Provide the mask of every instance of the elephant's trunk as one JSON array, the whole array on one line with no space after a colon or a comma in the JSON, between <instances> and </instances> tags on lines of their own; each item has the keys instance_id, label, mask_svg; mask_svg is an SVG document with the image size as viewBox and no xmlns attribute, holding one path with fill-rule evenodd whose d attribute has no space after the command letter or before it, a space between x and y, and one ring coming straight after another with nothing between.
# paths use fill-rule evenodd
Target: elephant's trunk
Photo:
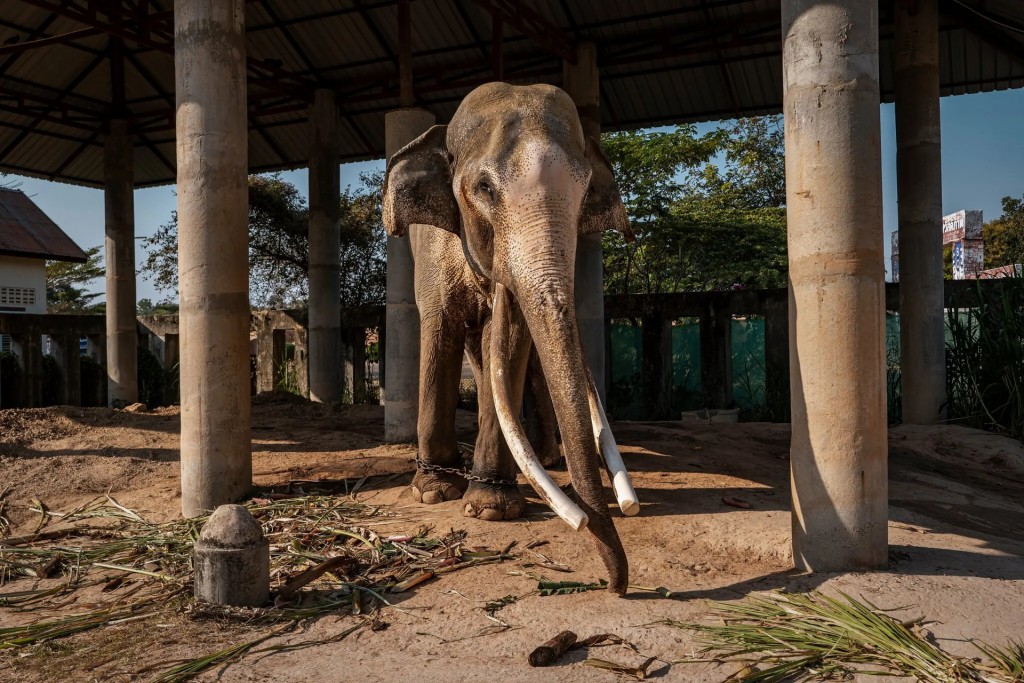
<instances>
[{"instance_id":1,"label":"elephant's trunk","mask_svg":"<svg viewBox=\"0 0 1024 683\"><path fill-rule=\"evenodd\" d=\"M621 595L627 591L628 569L625 553L608 511L601 479L588 389L589 377L583 356L576 320L572 276L574 263L575 233L566 240L564 229L554 228L549 224L544 232L547 238L533 241L528 266L512 277L512 286L536 347L549 388L573 485L580 499L580 506L589 521L587 527L593 534L601 557L609 573L609 590Z\"/></svg>"}]
</instances>

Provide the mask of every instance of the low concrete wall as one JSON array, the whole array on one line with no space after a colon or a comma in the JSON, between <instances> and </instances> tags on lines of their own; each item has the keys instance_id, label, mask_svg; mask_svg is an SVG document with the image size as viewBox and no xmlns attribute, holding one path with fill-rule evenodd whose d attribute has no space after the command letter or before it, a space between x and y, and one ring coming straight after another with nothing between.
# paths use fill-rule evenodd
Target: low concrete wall
<instances>
[{"instance_id":1,"label":"low concrete wall","mask_svg":"<svg viewBox=\"0 0 1024 683\"><path fill-rule=\"evenodd\" d=\"M606 347L612 319L636 319L644 329L642 362L643 392L652 417L671 417L665 408L671 405L672 352L670 338L672 320L689 316L701 319L701 376L711 409L729 406L733 381L731 363L731 317L763 314L765 318L766 383L777 391L789 390L788 294L786 289L701 292L649 295L611 295L604 297ZM19 314L0 313L0 334L10 334L22 369L17 395L17 406L39 406L42 399L42 373L43 337L49 337L65 376L70 378L59 395L73 405L82 401L78 379L78 339L88 339L88 354L104 367L105 324L103 315ZM309 388L307 316L303 310L254 310L251 315L250 355L254 360L253 392L271 391L284 385L308 397ZM381 307L342 312L342 345L345 368L345 403L377 402L366 379L368 331L376 330L380 349L386 345L385 310ZM148 348L167 369L178 363L178 315L152 315L138 317L139 345ZM979 288L999 287L999 280L945 281L945 306L971 307ZM886 310L899 311L899 284L886 284ZM606 382L610 385L610 354L606 354ZM380 353L379 377L383 376L384 353Z\"/></svg>"}]
</instances>

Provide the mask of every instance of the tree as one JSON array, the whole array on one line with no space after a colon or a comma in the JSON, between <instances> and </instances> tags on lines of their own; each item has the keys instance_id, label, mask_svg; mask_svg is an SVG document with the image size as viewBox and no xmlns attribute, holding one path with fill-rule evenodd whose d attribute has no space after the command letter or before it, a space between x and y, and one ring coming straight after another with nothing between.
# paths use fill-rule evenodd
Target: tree
<instances>
[{"instance_id":1,"label":"tree","mask_svg":"<svg viewBox=\"0 0 1024 683\"><path fill-rule=\"evenodd\" d=\"M681 196L689 175L711 158L721 145L721 134L717 132L698 137L692 124L661 132L626 131L603 135L602 145L611 164L636 238L633 243L626 243L619 234L606 233L603 242L605 258L605 291L610 293L653 292L662 291L661 284L675 263L676 249L672 248L673 203Z\"/></svg>"},{"instance_id":2,"label":"tree","mask_svg":"<svg viewBox=\"0 0 1024 683\"><path fill-rule=\"evenodd\" d=\"M102 304L92 304L93 300L102 296L102 292L91 293L83 286L106 276L100 253L101 247L96 246L86 250L87 262L77 263L62 261L50 261L46 262L47 296L47 311L54 313L70 313L97 312Z\"/></svg>"},{"instance_id":3,"label":"tree","mask_svg":"<svg viewBox=\"0 0 1024 683\"><path fill-rule=\"evenodd\" d=\"M985 224L982 228L985 248L985 268L993 268L1008 265L1024 263L1024 195L1019 199L1008 196L1002 199L1002 216Z\"/></svg>"},{"instance_id":4,"label":"tree","mask_svg":"<svg viewBox=\"0 0 1024 683\"><path fill-rule=\"evenodd\" d=\"M726 168L724 174L713 164L706 165L702 178L703 193L708 196L718 196L732 207L750 209L777 208L785 206L785 166L782 121L780 115L739 119L730 134L722 138L721 149L725 156Z\"/></svg>"},{"instance_id":5,"label":"tree","mask_svg":"<svg viewBox=\"0 0 1024 683\"><path fill-rule=\"evenodd\" d=\"M249 230L250 300L253 305L268 307L304 306L308 297L308 211L304 200L295 187L278 176L254 176L249 177ZM386 239L380 215L380 196L381 174L365 174L360 177L361 185L355 189L349 187L341 194L339 255L342 279L338 302L344 307L382 304L384 299L386 256ZM177 216L172 213L172 219L144 242L149 252L143 270L161 291L177 291Z\"/></svg>"},{"instance_id":6,"label":"tree","mask_svg":"<svg viewBox=\"0 0 1024 683\"><path fill-rule=\"evenodd\" d=\"M166 300L155 303L150 298L142 298L137 303L137 315L158 315L177 314L179 310L179 304Z\"/></svg>"},{"instance_id":7,"label":"tree","mask_svg":"<svg viewBox=\"0 0 1024 683\"><path fill-rule=\"evenodd\" d=\"M781 117L742 119L730 129L720 129L699 137L689 125L668 132L611 134L603 139L638 240L632 245L625 244L619 236L605 236L605 281L607 293L651 293L719 289L737 286L765 288L785 286L787 269L784 162ZM714 161L723 160L721 169Z\"/></svg>"}]
</instances>

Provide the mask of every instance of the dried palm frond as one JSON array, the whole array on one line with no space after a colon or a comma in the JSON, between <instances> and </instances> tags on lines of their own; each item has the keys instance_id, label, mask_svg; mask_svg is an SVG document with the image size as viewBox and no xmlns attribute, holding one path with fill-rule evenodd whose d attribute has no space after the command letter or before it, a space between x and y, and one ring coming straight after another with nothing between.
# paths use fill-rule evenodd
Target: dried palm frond
<instances>
[{"instance_id":1,"label":"dried palm frond","mask_svg":"<svg viewBox=\"0 0 1024 683\"><path fill-rule=\"evenodd\" d=\"M109 497L100 498L67 513L54 512L40 501L33 501L32 509L41 516L35 534L0 540L0 587L18 578L49 579L49 584L0 593L0 610L32 614L33 623L0 629L0 650L22 648L92 629L177 611L195 618L229 618L255 625L286 624L330 613L359 614L390 604L386 595L409 590L441 574L513 558L509 553L468 547L464 530L431 537L429 526L399 535L380 535L373 529L409 523L394 510L380 505L368 505L338 495L269 493L245 503L270 541L270 566L274 605L242 610L195 603L192 597L192 551L206 517L155 524ZM237 660L266 638L261 638L179 665L160 680L180 680L210 666ZM56 521L61 529L44 529Z\"/></svg>"},{"instance_id":2,"label":"dried palm frond","mask_svg":"<svg viewBox=\"0 0 1024 683\"><path fill-rule=\"evenodd\" d=\"M717 614L725 623L719 626L666 620L662 623L700 634L706 648L701 652L720 660L740 661L750 665L731 680L760 683L846 677L852 674L875 674L913 677L925 683L1014 683L1024 680L1024 649L1016 642L1005 650L976 644L994 663L987 663L955 656L942 650L922 633L919 620L901 622L873 605L860 602L845 594L839 599L814 592L805 594L774 594L731 603L714 603Z\"/></svg>"}]
</instances>

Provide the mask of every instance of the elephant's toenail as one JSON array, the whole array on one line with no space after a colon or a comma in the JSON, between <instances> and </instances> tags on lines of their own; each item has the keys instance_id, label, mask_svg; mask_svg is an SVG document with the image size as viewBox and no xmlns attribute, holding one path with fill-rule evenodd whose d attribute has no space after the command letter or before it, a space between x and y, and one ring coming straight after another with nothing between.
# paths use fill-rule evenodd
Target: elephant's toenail
<instances>
[{"instance_id":1,"label":"elephant's toenail","mask_svg":"<svg viewBox=\"0 0 1024 683\"><path fill-rule=\"evenodd\" d=\"M444 498L439 492L433 491L429 491L422 494L422 500L423 503L432 505L444 502Z\"/></svg>"},{"instance_id":2,"label":"elephant's toenail","mask_svg":"<svg viewBox=\"0 0 1024 683\"><path fill-rule=\"evenodd\" d=\"M418 502L422 502L422 494L420 490L415 486L411 486L411 493L414 500Z\"/></svg>"},{"instance_id":3,"label":"elephant's toenail","mask_svg":"<svg viewBox=\"0 0 1024 683\"><path fill-rule=\"evenodd\" d=\"M479 517L481 520L488 521L499 521L503 519L503 515L501 511L491 508L485 508L480 512Z\"/></svg>"}]
</instances>

